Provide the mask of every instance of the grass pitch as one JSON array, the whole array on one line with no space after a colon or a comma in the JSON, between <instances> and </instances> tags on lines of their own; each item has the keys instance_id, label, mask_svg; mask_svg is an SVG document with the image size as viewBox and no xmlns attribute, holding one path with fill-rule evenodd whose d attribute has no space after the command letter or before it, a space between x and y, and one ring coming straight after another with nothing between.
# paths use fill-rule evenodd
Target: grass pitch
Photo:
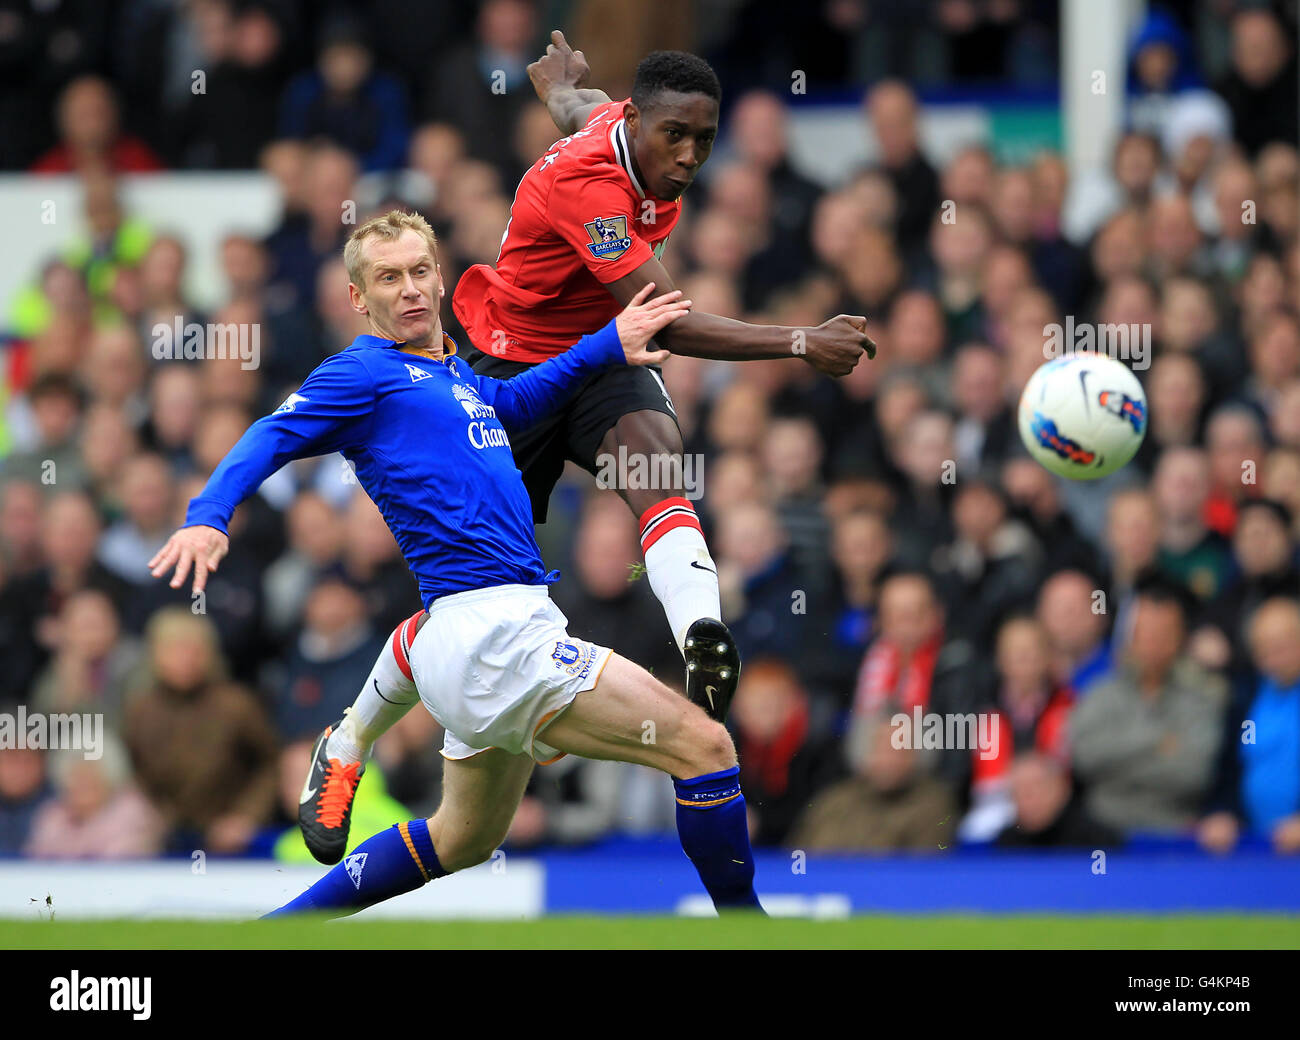
<instances>
[{"instance_id":1,"label":"grass pitch","mask_svg":"<svg viewBox=\"0 0 1300 1040\"><path fill-rule=\"evenodd\" d=\"M873 915L834 920L732 916L718 919L642 916L597 917L559 916L513 921L428 921L366 920L329 922L313 918L244 922L160 920L0 921L0 949L150 950L165 949L322 949L345 941L350 949L662 949L1300 949L1300 915L1205 915L1152 916L1000 915Z\"/></svg>"}]
</instances>

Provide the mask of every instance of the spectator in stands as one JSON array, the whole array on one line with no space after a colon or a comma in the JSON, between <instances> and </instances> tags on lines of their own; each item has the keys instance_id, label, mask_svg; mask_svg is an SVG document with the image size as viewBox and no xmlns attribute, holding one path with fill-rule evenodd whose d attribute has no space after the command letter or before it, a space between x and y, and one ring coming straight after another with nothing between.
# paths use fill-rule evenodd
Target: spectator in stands
<instances>
[{"instance_id":1,"label":"spectator in stands","mask_svg":"<svg viewBox=\"0 0 1300 1040\"><path fill-rule=\"evenodd\" d=\"M1096 551L1092 543L1080 534L1072 516L1066 509L1060 493L1057 480L1040 465L1022 452L1011 457L1001 468L1000 481L1013 515L1029 526L1043 554L1042 573L1053 573L1062 570L1092 566L1096 559Z\"/></svg>"},{"instance_id":2,"label":"spectator in stands","mask_svg":"<svg viewBox=\"0 0 1300 1040\"><path fill-rule=\"evenodd\" d=\"M421 607L420 598L414 581L401 558L400 551L379 510L367 496L358 490L352 495L344 516L344 538L342 560L342 571L347 580L362 591L373 626L379 631L389 632Z\"/></svg>"},{"instance_id":3,"label":"spectator in stands","mask_svg":"<svg viewBox=\"0 0 1300 1040\"><path fill-rule=\"evenodd\" d=\"M105 567L122 580L132 585L147 585L152 583L147 564L162 546L170 534L175 492L169 467L161 457L153 454L141 454L130 459L123 468L121 493L124 517L105 531L100 543L98 557Z\"/></svg>"},{"instance_id":4,"label":"spectator in stands","mask_svg":"<svg viewBox=\"0 0 1300 1040\"><path fill-rule=\"evenodd\" d=\"M30 748L0 748L0 856L14 856L20 853L28 839L38 810L52 792L46 773L47 761L46 752Z\"/></svg>"},{"instance_id":5,"label":"spectator in stands","mask_svg":"<svg viewBox=\"0 0 1300 1040\"><path fill-rule=\"evenodd\" d=\"M116 737L106 733L99 758L90 759L80 750L49 751L49 768L55 794L37 810L23 854L38 859L136 859L158 855L162 848L163 827L161 817L132 783L128 755Z\"/></svg>"},{"instance_id":6,"label":"spectator in stands","mask_svg":"<svg viewBox=\"0 0 1300 1040\"><path fill-rule=\"evenodd\" d=\"M322 137L355 155L363 172L398 170L405 158L410 131L405 93L400 82L374 67L374 58L362 19L336 15L321 32L315 69L300 74L287 87L281 106L280 135L306 141Z\"/></svg>"},{"instance_id":7,"label":"spectator in stands","mask_svg":"<svg viewBox=\"0 0 1300 1040\"><path fill-rule=\"evenodd\" d=\"M1065 570L1048 577L1039 591L1036 614L1048 636L1054 678L1082 697L1088 695L1093 683L1107 675L1112 667L1112 654L1108 631L1108 608L1104 590L1099 589L1097 581L1080 570Z\"/></svg>"},{"instance_id":8,"label":"spectator in stands","mask_svg":"<svg viewBox=\"0 0 1300 1040\"><path fill-rule=\"evenodd\" d=\"M28 577L13 584L13 603L21 606L20 618L6 647L6 669L19 681L23 700L28 696L37 672L56 647L59 631L59 616L68 599L84 589L93 588L104 592L120 610L125 599L124 584L94 558L101 531L100 519L91 498L79 491L56 491L47 502L42 517L41 557L45 564Z\"/></svg>"},{"instance_id":9,"label":"spectator in stands","mask_svg":"<svg viewBox=\"0 0 1300 1040\"><path fill-rule=\"evenodd\" d=\"M270 288L286 306L308 306L315 297L317 270L326 262L338 258L350 227L344 221L348 207L356 207L354 186L358 173L357 161L347 152L331 144L318 142L309 149L303 172L305 219L290 221L275 231L265 242L271 264Z\"/></svg>"},{"instance_id":10,"label":"spectator in stands","mask_svg":"<svg viewBox=\"0 0 1300 1040\"><path fill-rule=\"evenodd\" d=\"M538 56L536 12L527 0L487 0L478 11L474 39L454 48L436 64L424 101L423 118L454 126L464 137L469 153L494 165L505 182L515 184L522 173L512 153L511 134L501 132L503 127L513 126L522 108L535 97L525 69Z\"/></svg>"},{"instance_id":11,"label":"spectator in stands","mask_svg":"<svg viewBox=\"0 0 1300 1040\"><path fill-rule=\"evenodd\" d=\"M1100 681L1070 715L1069 728L1075 770L1087 789L1087 808L1098 821L1126 832L1188 832L1210 785L1227 703L1227 686L1222 677L1205 671L1185 654L1189 609L1185 593L1175 584L1159 577L1139 586L1133 611L1132 629L1118 669L1110 678Z\"/></svg>"},{"instance_id":12,"label":"spectator in stands","mask_svg":"<svg viewBox=\"0 0 1300 1040\"><path fill-rule=\"evenodd\" d=\"M35 482L6 478L0 485L0 559L4 562L6 574L11 581L32 573L42 565L42 512L44 503L40 486Z\"/></svg>"},{"instance_id":13,"label":"spectator in stands","mask_svg":"<svg viewBox=\"0 0 1300 1040\"><path fill-rule=\"evenodd\" d=\"M199 70L205 74L200 81L190 72L189 92L169 127L167 136L176 164L191 168L226 169L254 169L261 149L275 136L278 100L292 69L292 26L286 5L257 2L236 5L232 0L205 0L195 6Z\"/></svg>"},{"instance_id":14,"label":"spectator in stands","mask_svg":"<svg viewBox=\"0 0 1300 1040\"><path fill-rule=\"evenodd\" d=\"M1001 463L1013 449L1017 438L1015 416L1004 394L1005 365L999 352L987 344L970 341L957 349L951 369L952 403L957 415L954 433L955 459L959 473L971 473Z\"/></svg>"},{"instance_id":15,"label":"spectator in stands","mask_svg":"<svg viewBox=\"0 0 1300 1040\"><path fill-rule=\"evenodd\" d=\"M864 100L865 112L878 149L880 165L889 176L900 203L897 224L897 231L902 249L906 252L921 246L929 230L931 218L938 205L938 177L920 148L916 97L910 87L898 80L886 80L872 88Z\"/></svg>"},{"instance_id":16,"label":"spectator in stands","mask_svg":"<svg viewBox=\"0 0 1300 1040\"><path fill-rule=\"evenodd\" d=\"M971 476L959 481L953 501L954 540L941 548L934 563L937 582L943 590L950 633L971 640L980 650L991 645L997 624L1007 613L1029 604L1041 579L1042 552L1029 527L1011 516L1000 486L991 478Z\"/></svg>"},{"instance_id":17,"label":"spectator in stands","mask_svg":"<svg viewBox=\"0 0 1300 1040\"><path fill-rule=\"evenodd\" d=\"M102 716L107 730L120 732L126 690L141 661L141 648L133 637L123 634L117 611L112 601L101 591L91 588L75 593L64 603L57 620L57 634L50 662L34 683L31 702L33 709L48 713L93 713Z\"/></svg>"},{"instance_id":18,"label":"spectator in stands","mask_svg":"<svg viewBox=\"0 0 1300 1040\"><path fill-rule=\"evenodd\" d=\"M151 618L147 632L149 679L128 701L123 732L142 790L163 816L171 848L188 850L199 847L216 854L241 853L268 820L274 804L276 743L274 732L259 702L247 688L225 680L215 629L207 618L180 607L161 610Z\"/></svg>"},{"instance_id":19,"label":"spectator in stands","mask_svg":"<svg viewBox=\"0 0 1300 1040\"><path fill-rule=\"evenodd\" d=\"M1118 491L1111 497L1108 515L1106 546L1107 561L1110 567L1108 590L1116 611L1121 610L1130 597L1141 577L1156 566L1158 557L1160 525L1158 508L1154 496L1144 488L1129 488Z\"/></svg>"},{"instance_id":20,"label":"spectator in stands","mask_svg":"<svg viewBox=\"0 0 1300 1040\"><path fill-rule=\"evenodd\" d=\"M1282 141L1295 145L1300 138L1296 92L1296 61L1294 41L1288 38L1275 14L1264 7L1245 7L1238 10L1231 22L1231 68L1215 87L1232 110L1235 137L1252 160L1269 142Z\"/></svg>"},{"instance_id":21,"label":"spectator in stands","mask_svg":"<svg viewBox=\"0 0 1300 1040\"><path fill-rule=\"evenodd\" d=\"M815 651L804 656L801 671L814 694L823 696L840 711L850 707L858 667L876 630L879 588L882 575L892 553L893 540L886 520L880 512L856 509L832 521L831 550L834 572L830 588L824 596L808 604Z\"/></svg>"},{"instance_id":22,"label":"spectator in stands","mask_svg":"<svg viewBox=\"0 0 1300 1040\"><path fill-rule=\"evenodd\" d=\"M1135 462L1149 473L1161 451L1169 446L1192 447L1199 441L1201 415L1207 395L1204 373L1199 363L1192 356L1170 353L1157 357L1152 364L1147 381L1148 409L1148 429Z\"/></svg>"},{"instance_id":23,"label":"spectator in stands","mask_svg":"<svg viewBox=\"0 0 1300 1040\"><path fill-rule=\"evenodd\" d=\"M1293 313L1280 310L1265 318L1254 331L1248 344L1251 373L1243 389L1245 397L1264 415L1276 417L1281 409L1281 396L1284 388L1300 376L1300 324ZM1261 446L1261 439L1255 435L1252 446Z\"/></svg>"},{"instance_id":24,"label":"spectator in stands","mask_svg":"<svg viewBox=\"0 0 1300 1040\"><path fill-rule=\"evenodd\" d=\"M761 466L767 477L769 499L780 520L790 547L792 562L813 594L822 595L829 564L827 546L831 529L821 506L825 490L820 479L823 449L816 425L808 418L792 416L775 419L769 424L761 446Z\"/></svg>"},{"instance_id":25,"label":"spectator in stands","mask_svg":"<svg viewBox=\"0 0 1300 1040\"><path fill-rule=\"evenodd\" d=\"M77 487L85 483L85 471L78 447L77 434L84 404L84 395L79 385L67 375L52 372L37 378L27 392L36 436L30 447L14 452L0 462L0 480L30 482L48 490L55 487Z\"/></svg>"},{"instance_id":26,"label":"spectator in stands","mask_svg":"<svg viewBox=\"0 0 1300 1040\"><path fill-rule=\"evenodd\" d=\"M1300 570L1295 539L1291 535L1291 515L1286 506L1276 500L1256 499L1242 506L1232 544L1235 580L1208 604L1195 635L1195 657L1207 667L1228 670L1237 675L1248 665L1247 628L1249 619L1264 602L1276 596L1300 596Z\"/></svg>"},{"instance_id":27,"label":"spectator in stands","mask_svg":"<svg viewBox=\"0 0 1300 1040\"><path fill-rule=\"evenodd\" d=\"M987 841L1015 819L1016 805L1012 772L1022 755L1040 753L1065 762L1067 755L1065 724L1074 701L1073 692L1052 676L1048 638L1040 622L1028 615L1012 615L997 629L995 690L992 710L997 720L992 749L972 749L972 808L960 825L959 835L965 841Z\"/></svg>"},{"instance_id":28,"label":"spectator in stands","mask_svg":"<svg viewBox=\"0 0 1300 1040\"><path fill-rule=\"evenodd\" d=\"M91 343L83 380L86 393L93 404L120 411L124 420L134 427L145 419L144 386L147 368L145 348L133 328L122 325L98 330Z\"/></svg>"},{"instance_id":29,"label":"spectator in stands","mask_svg":"<svg viewBox=\"0 0 1300 1040\"><path fill-rule=\"evenodd\" d=\"M859 717L848 738L847 756L853 775L821 791L808 806L786 840L787 847L810 852L843 851L903 851L932 854L951 848L958 806L949 788L922 765L924 753L894 739L895 731L886 712Z\"/></svg>"},{"instance_id":30,"label":"spectator in stands","mask_svg":"<svg viewBox=\"0 0 1300 1040\"><path fill-rule=\"evenodd\" d=\"M285 521L288 532L288 549L265 572L262 583L268 625L276 640L287 638L300 619L305 603L317 577L339 561L343 543L343 527L341 515L318 492L307 490L297 495L285 512Z\"/></svg>"},{"instance_id":31,"label":"spectator in stands","mask_svg":"<svg viewBox=\"0 0 1300 1040\"><path fill-rule=\"evenodd\" d=\"M188 259L188 253L183 243L176 237L164 235L153 240L141 261L139 269L141 284L142 303L137 328L139 335L152 346L158 339L159 325L173 330L178 319L183 329L189 323L206 324L206 317L187 299L185 282Z\"/></svg>"},{"instance_id":32,"label":"spectator in stands","mask_svg":"<svg viewBox=\"0 0 1300 1040\"><path fill-rule=\"evenodd\" d=\"M852 713L859 719L885 709L908 714L918 711L948 717L978 710L988 696L971 645L962 639L949 639L945 630L944 611L931 578L920 572L900 570L887 577L881 586L877 632L861 664ZM949 783L958 799L964 801L970 773L970 756L966 749L944 748L934 764L940 776Z\"/></svg>"},{"instance_id":33,"label":"spectator in stands","mask_svg":"<svg viewBox=\"0 0 1300 1040\"><path fill-rule=\"evenodd\" d=\"M1128 49L1128 123L1137 130L1149 133L1158 133L1167 117L1173 96L1199 83L1191 41L1176 19L1165 10L1157 8L1149 12L1131 40Z\"/></svg>"},{"instance_id":34,"label":"spectator in stands","mask_svg":"<svg viewBox=\"0 0 1300 1040\"><path fill-rule=\"evenodd\" d=\"M122 468L140 449L140 442L131 423L122 409L103 404L93 404L87 411L80 442L82 461L86 466L86 488L110 515L121 511Z\"/></svg>"},{"instance_id":35,"label":"spectator in stands","mask_svg":"<svg viewBox=\"0 0 1300 1040\"><path fill-rule=\"evenodd\" d=\"M1196 448L1171 448L1161 454L1152 482L1152 488L1160 515L1160 544L1158 564L1162 572L1182 585L1199 598L1209 600L1221 590L1229 576L1230 558L1226 542L1221 535L1207 526L1206 519L1210 494L1211 480L1206 453Z\"/></svg>"},{"instance_id":36,"label":"spectator in stands","mask_svg":"<svg viewBox=\"0 0 1300 1040\"><path fill-rule=\"evenodd\" d=\"M117 102L112 86L99 76L85 75L75 79L65 87L58 100L57 114L60 143L40 157L31 168L32 173L54 174L105 170L113 174L154 172L163 169L163 164L144 141L120 131Z\"/></svg>"},{"instance_id":37,"label":"spectator in stands","mask_svg":"<svg viewBox=\"0 0 1300 1040\"><path fill-rule=\"evenodd\" d=\"M955 209L939 209L931 223L929 250L934 259L933 290L941 305L947 344L961 343L982 336L986 323L982 300L984 265L995 240L992 225L986 211L978 205L969 205L962 209L959 218Z\"/></svg>"},{"instance_id":38,"label":"spectator in stands","mask_svg":"<svg viewBox=\"0 0 1300 1040\"><path fill-rule=\"evenodd\" d=\"M1246 405L1224 405L1209 417L1205 433L1205 442L1209 465L1210 491L1205 503L1206 526L1224 538L1230 538L1235 526L1238 510L1244 502L1259 495L1258 470L1264 459L1267 448L1265 428L1258 412Z\"/></svg>"},{"instance_id":39,"label":"spectator in stands","mask_svg":"<svg viewBox=\"0 0 1300 1040\"><path fill-rule=\"evenodd\" d=\"M1016 849L1055 848L1109 849L1121 844L1123 837L1119 831L1098 822L1090 816L1074 786L1067 766L1057 757L1039 752L1018 755L1011 766L1009 780L1014 817L996 838L997 846Z\"/></svg>"},{"instance_id":40,"label":"spectator in stands","mask_svg":"<svg viewBox=\"0 0 1300 1040\"><path fill-rule=\"evenodd\" d=\"M1212 184L1214 211L1214 238L1211 245L1213 270L1215 275L1228 285L1235 285L1244 274L1248 262L1256 247L1255 242L1257 225L1250 221L1252 209L1258 219L1258 206L1252 204L1258 197L1253 167L1243 159L1230 157L1220 163L1212 172Z\"/></svg>"},{"instance_id":41,"label":"spectator in stands","mask_svg":"<svg viewBox=\"0 0 1300 1040\"><path fill-rule=\"evenodd\" d=\"M1237 339L1221 330L1213 294L1206 280L1180 276L1165 280L1162 291L1159 318L1160 352L1155 365L1175 354L1187 355L1201 367L1208 385L1207 402L1219 401L1232 392L1246 376L1246 355ZM1152 413L1152 433L1162 436Z\"/></svg>"},{"instance_id":42,"label":"spectator in stands","mask_svg":"<svg viewBox=\"0 0 1300 1040\"><path fill-rule=\"evenodd\" d=\"M384 645L382 635L377 635L366 614L366 604L360 592L336 574L325 573L313 586L304 604L301 630L268 676L267 686L276 692L273 703L275 722L282 741L315 734L338 721L364 686L370 669Z\"/></svg>"},{"instance_id":43,"label":"spectator in stands","mask_svg":"<svg viewBox=\"0 0 1300 1040\"><path fill-rule=\"evenodd\" d=\"M1266 600L1249 619L1249 639L1255 672L1241 685L1232 711L1227 714L1215 784L1198 829L1199 842L1210 851L1223 852L1233 849L1243 831L1267 838L1278 853L1300 854L1300 605L1293 595Z\"/></svg>"},{"instance_id":44,"label":"spectator in stands","mask_svg":"<svg viewBox=\"0 0 1300 1040\"><path fill-rule=\"evenodd\" d=\"M771 216L775 238L795 249L803 267L811 261L809 234L813 211L822 193L821 188L796 170L791 160L788 139L788 112L780 97L767 90L752 90L740 96L730 105L727 142L740 158L760 171L766 177L773 206Z\"/></svg>"},{"instance_id":45,"label":"spectator in stands","mask_svg":"<svg viewBox=\"0 0 1300 1040\"><path fill-rule=\"evenodd\" d=\"M126 212L121 202L118 182L107 171L95 170L83 174L85 226L90 234L74 239L64 255L69 265L81 274L95 307L94 318L103 325L119 318L110 296L120 269L138 266L145 258L152 239L152 233L144 220Z\"/></svg>"},{"instance_id":46,"label":"spectator in stands","mask_svg":"<svg viewBox=\"0 0 1300 1040\"><path fill-rule=\"evenodd\" d=\"M899 560L908 566L924 568L930 566L939 547L951 541L954 534L951 513L951 503L957 475L953 463L955 456L954 425L947 413L927 409L908 418L889 440L890 459L906 479L891 523L897 539Z\"/></svg>"},{"instance_id":47,"label":"spectator in stands","mask_svg":"<svg viewBox=\"0 0 1300 1040\"><path fill-rule=\"evenodd\" d=\"M807 591L790 555L787 538L774 511L764 503L730 505L718 518L713 550L718 570L723 610L743 657L762 652L792 660L798 652L806 625L806 615L796 612Z\"/></svg>"},{"instance_id":48,"label":"spectator in stands","mask_svg":"<svg viewBox=\"0 0 1300 1040\"><path fill-rule=\"evenodd\" d=\"M816 719L816 709L793 669L781 660L760 656L746 663L730 714L741 763L741 782L746 793L751 839L755 845L782 845L798 815L809 803L815 792L842 776L843 768L837 742L826 737L826 719Z\"/></svg>"}]
</instances>

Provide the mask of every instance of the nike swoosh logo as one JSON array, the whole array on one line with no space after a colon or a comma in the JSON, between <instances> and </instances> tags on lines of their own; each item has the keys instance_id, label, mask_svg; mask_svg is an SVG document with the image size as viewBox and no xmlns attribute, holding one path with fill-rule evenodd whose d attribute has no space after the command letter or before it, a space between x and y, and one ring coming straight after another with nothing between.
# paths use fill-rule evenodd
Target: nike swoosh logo
<instances>
[{"instance_id":1,"label":"nike swoosh logo","mask_svg":"<svg viewBox=\"0 0 1300 1040\"><path fill-rule=\"evenodd\" d=\"M373 678L372 681L376 694L387 703L393 704L396 706L400 706L399 704L385 697L380 690L377 678Z\"/></svg>"},{"instance_id":2,"label":"nike swoosh logo","mask_svg":"<svg viewBox=\"0 0 1300 1040\"><path fill-rule=\"evenodd\" d=\"M309 775L304 785L303 791L300 797L300 804L305 803L315 796L318 789L310 787L313 772L321 768L321 763L318 761L314 763L312 770L309 770Z\"/></svg>"},{"instance_id":3,"label":"nike swoosh logo","mask_svg":"<svg viewBox=\"0 0 1300 1040\"><path fill-rule=\"evenodd\" d=\"M692 561L690 565L695 568L717 575L717 571L715 569L703 566L697 561Z\"/></svg>"},{"instance_id":4,"label":"nike swoosh logo","mask_svg":"<svg viewBox=\"0 0 1300 1040\"><path fill-rule=\"evenodd\" d=\"M715 687L706 684L705 692L709 699L710 708L715 708L715 700L714 698L717 691Z\"/></svg>"},{"instance_id":5,"label":"nike swoosh logo","mask_svg":"<svg viewBox=\"0 0 1300 1040\"><path fill-rule=\"evenodd\" d=\"M1086 413L1090 418L1090 403L1087 385L1087 378L1089 373L1084 369L1079 372L1079 379L1082 389Z\"/></svg>"}]
</instances>

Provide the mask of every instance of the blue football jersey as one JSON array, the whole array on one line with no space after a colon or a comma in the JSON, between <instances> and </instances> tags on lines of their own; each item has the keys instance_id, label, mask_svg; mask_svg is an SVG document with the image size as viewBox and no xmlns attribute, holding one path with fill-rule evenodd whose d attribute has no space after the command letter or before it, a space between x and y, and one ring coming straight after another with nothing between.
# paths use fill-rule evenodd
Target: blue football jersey
<instances>
[{"instance_id":1,"label":"blue football jersey","mask_svg":"<svg viewBox=\"0 0 1300 1040\"><path fill-rule=\"evenodd\" d=\"M506 381L477 375L455 352L455 344L445 336L446 354L441 362L401 351L394 342L365 334L317 367L277 410L254 423L216 469L198 497L189 502L185 526L206 525L224 531L236 507L288 461L339 451L353 465L358 481L381 511L416 579L426 607L441 595L505 584L537 584L549 581L534 535L530 501L509 445L508 431L522 431L559 408L585 378L606 365L627 363L613 321L563 353Z\"/></svg>"}]
</instances>

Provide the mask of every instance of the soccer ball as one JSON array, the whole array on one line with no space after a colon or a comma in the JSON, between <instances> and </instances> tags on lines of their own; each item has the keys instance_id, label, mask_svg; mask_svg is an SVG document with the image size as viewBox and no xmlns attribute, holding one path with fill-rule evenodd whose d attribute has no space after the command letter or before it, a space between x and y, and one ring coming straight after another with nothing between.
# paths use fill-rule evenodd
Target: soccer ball
<instances>
[{"instance_id":1,"label":"soccer ball","mask_svg":"<svg viewBox=\"0 0 1300 1040\"><path fill-rule=\"evenodd\" d=\"M1147 405L1144 390L1130 368L1118 361L1096 353L1078 353L1044 363L1029 380L1019 402L1018 424L1022 441L1032 456L1048 470L1066 478L1084 480L1103 478L1127 464L1138 451L1147 430Z\"/></svg>"}]
</instances>

